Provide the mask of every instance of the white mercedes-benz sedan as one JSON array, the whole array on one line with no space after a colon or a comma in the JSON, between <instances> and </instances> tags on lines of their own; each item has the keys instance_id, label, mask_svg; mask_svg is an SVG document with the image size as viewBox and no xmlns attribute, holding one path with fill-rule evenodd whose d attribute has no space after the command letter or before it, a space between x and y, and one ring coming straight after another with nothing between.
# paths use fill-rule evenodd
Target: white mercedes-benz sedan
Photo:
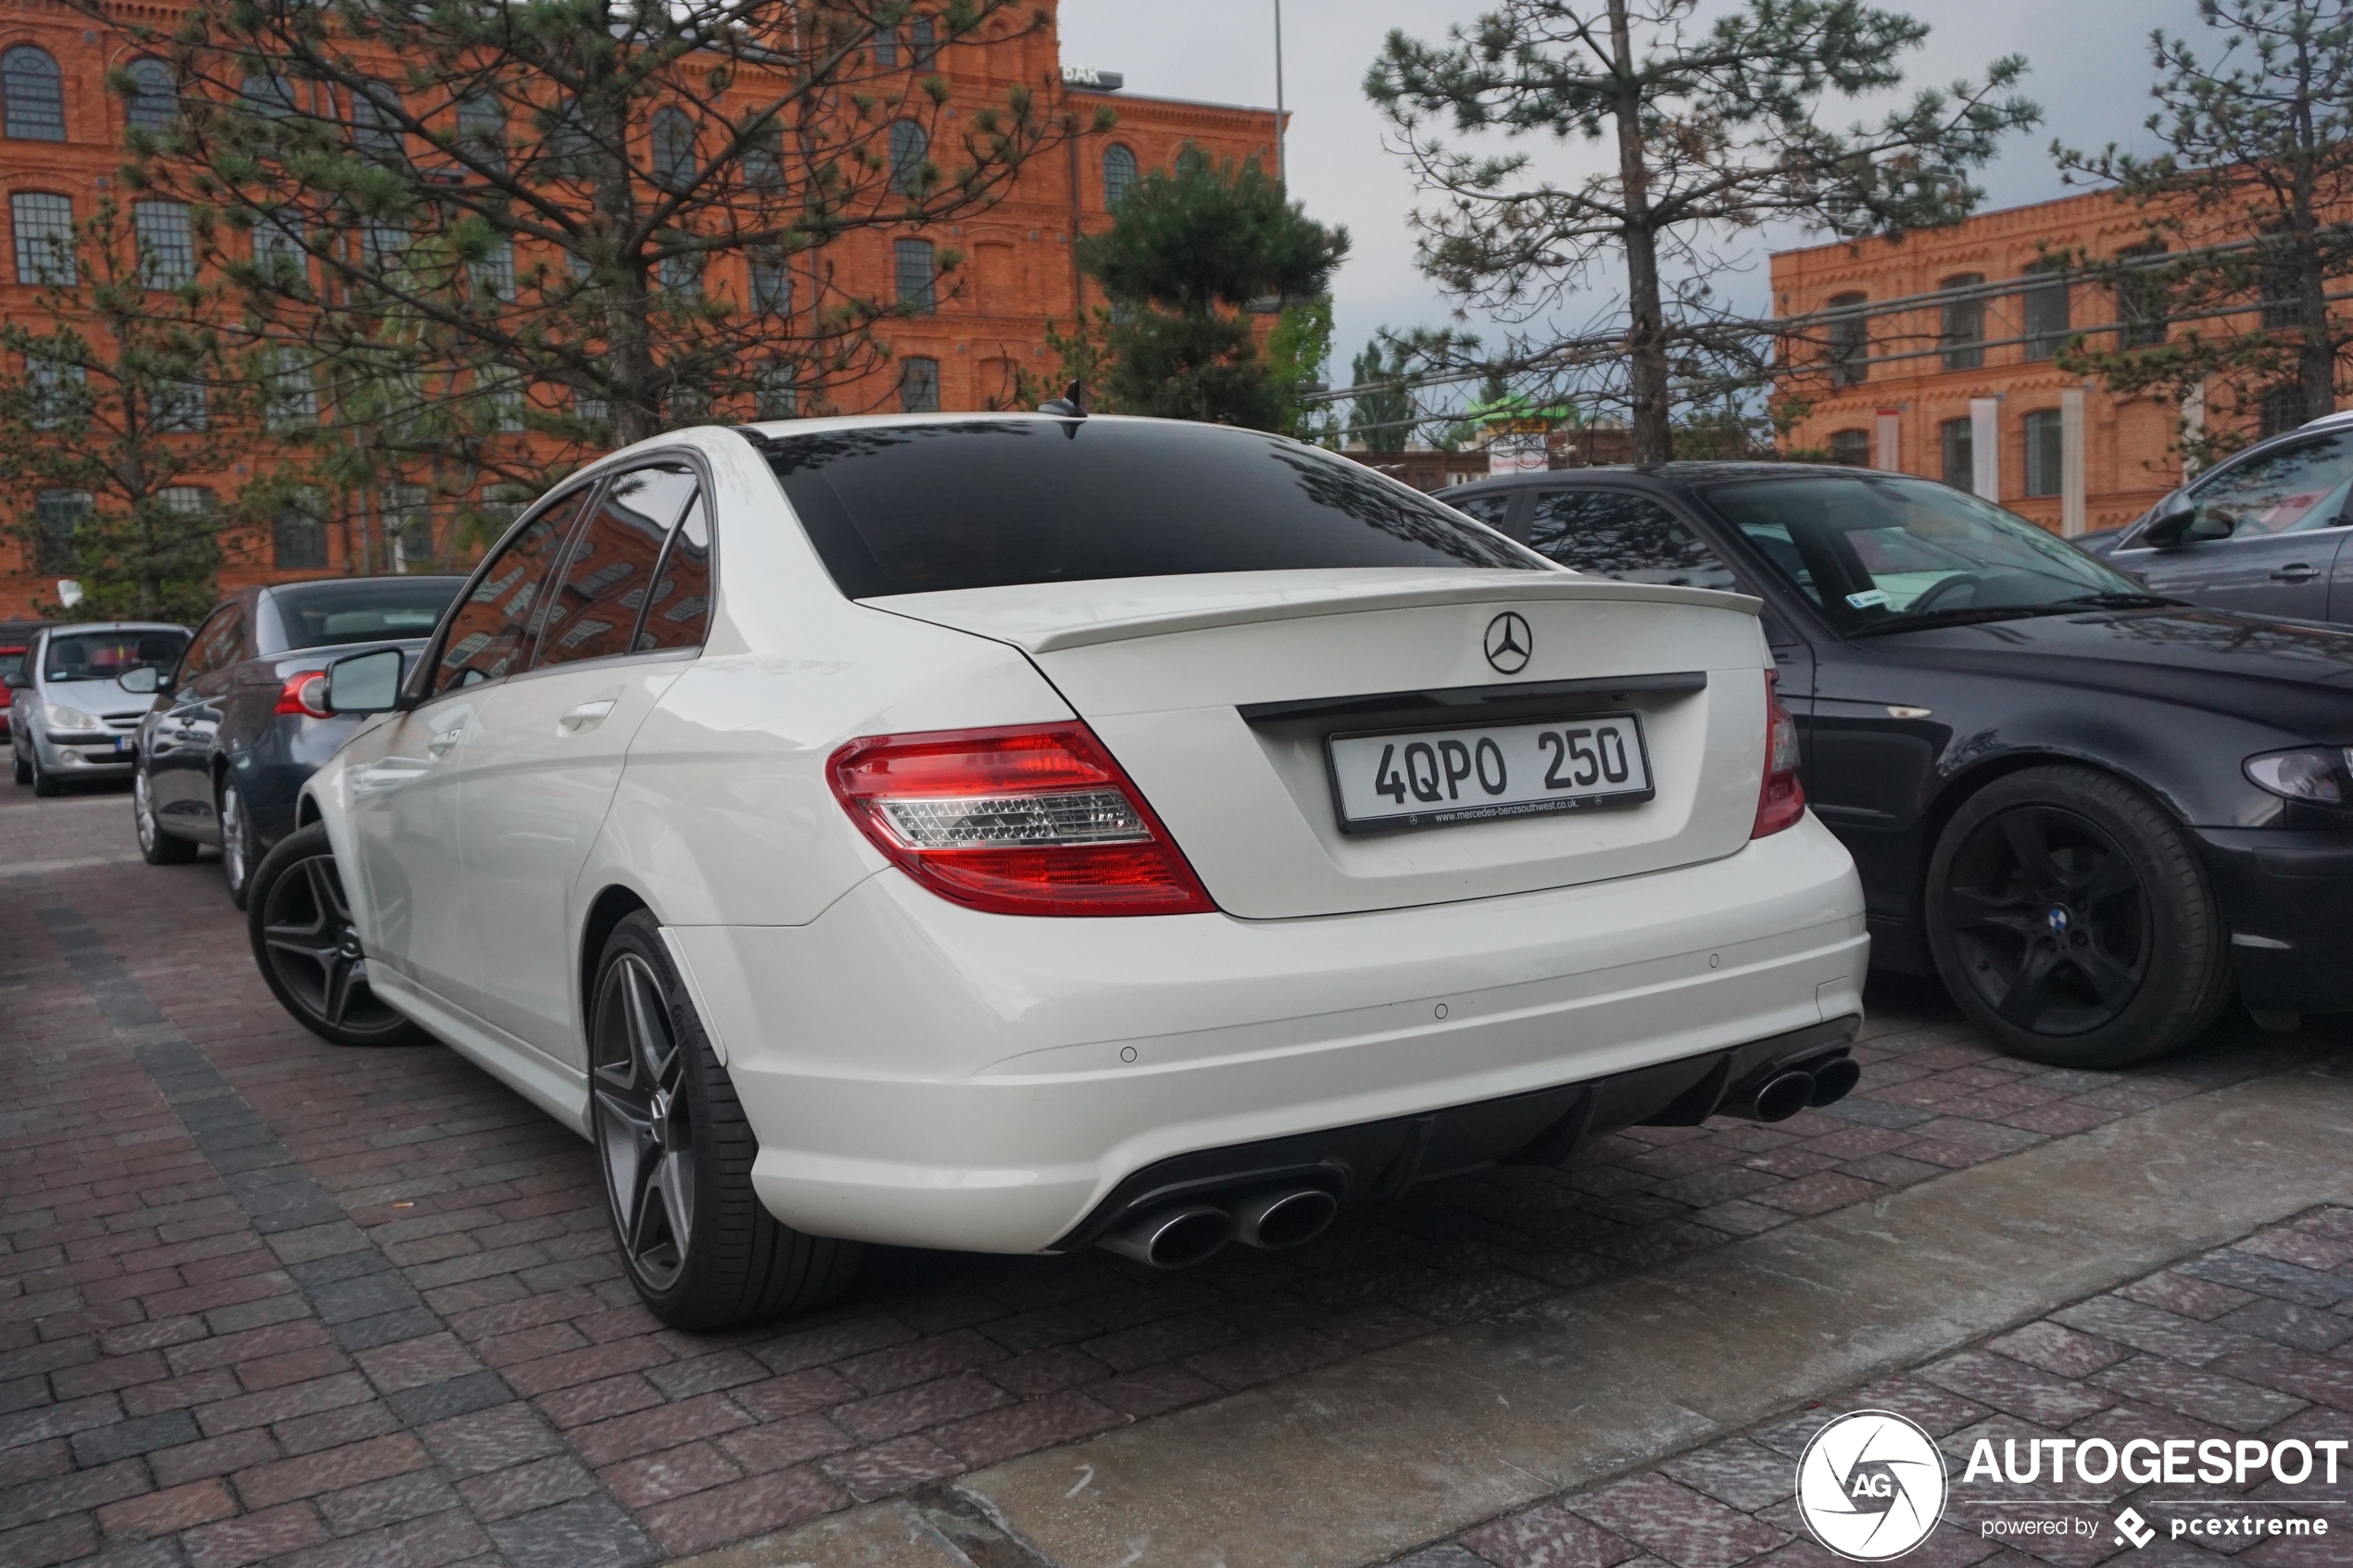
<instances>
[{"instance_id":1,"label":"white mercedes-benz sedan","mask_svg":"<svg viewBox=\"0 0 2353 1568\"><path fill-rule=\"evenodd\" d=\"M594 1142L626 1269L666 1322L704 1329L814 1304L847 1283L861 1242L1014 1253L1104 1246L1158 1267L1310 1240L1345 1202L1495 1161L1557 1162L1599 1131L1730 1114L1771 1121L1846 1093L1867 955L1862 898L1847 853L1807 812L1754 598L1567 572L1494 530L1332 453L1235 428L1046 412L832 420L682 431L609 457L541 500L493 548L421 655L367 652L331 667L328 704L371 716L306 788L302 822L257 871L249 909L256 956L278 997L312 1030L341 1044L445 1041Z\"/></svg>"}]
</instances>

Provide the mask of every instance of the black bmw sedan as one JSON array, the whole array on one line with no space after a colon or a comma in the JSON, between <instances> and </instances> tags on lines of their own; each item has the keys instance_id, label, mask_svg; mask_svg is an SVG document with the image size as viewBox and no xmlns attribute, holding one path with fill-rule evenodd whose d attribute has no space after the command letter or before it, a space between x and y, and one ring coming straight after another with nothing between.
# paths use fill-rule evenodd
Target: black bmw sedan
<instances>
[{"instance_id":1,"label":"black bmw sedan","mask_svg":"<svg viewBox=\"0 0 2353 1568\"><path fill-rule=\"evenodd\" d=\"M2021 519L1941 483L1849 468L1703 463L1526 475L1452 488L1440 496L1579 571L1755 594L1784 698L1804 734L1804 786L1815 810L1852 850L1865 886L1876 964L1940 977L1967 1014L2018 1056L2076 1068L2120 1064L2170 1050L2208 1025L2235 991L2259 1024L2293 1028L2301 1013L2353 1010L2353 633L2201 608L2154 594Z\"/></svg>"},{"instance_id":2,"label":"black bmw sedan","mask_svg":"<svg viewBox=\"0 0 2353 1568\"><path fill-rule=\"evenodd\" d=\"M134 821L143 855L153 865L193 859L200 845L218 845L232 900L243 908L248 873L277 839L292 829L300 785L362 721L331 714L324 704L324 668L333 658L379 646L396 646L412 654L423 646L465 580L457 576L393 576L314 582L244 590L206 616L175 669L160 675L153 709L140 721L133 783Z\"/></svg>"}]
</instances>

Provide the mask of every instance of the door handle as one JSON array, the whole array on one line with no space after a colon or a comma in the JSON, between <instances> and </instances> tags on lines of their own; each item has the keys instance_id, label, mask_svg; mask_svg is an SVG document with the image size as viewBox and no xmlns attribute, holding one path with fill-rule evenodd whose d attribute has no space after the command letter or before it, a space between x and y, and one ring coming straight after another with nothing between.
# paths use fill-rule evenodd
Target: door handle
<instances>
[{"instance_id":1,"label":"door handle","mask_svg":"<svg viewBox=\"0 0 2353 1568\"><path fill-rule=\"evenodd\" d=\"M462 737L463 726L456 726L431 736L426 747L429 757L437 760L457 746Z\"/></svg>"},{"instance_id":2,"label":"door handle","mask_svg":"<svg viewBox=\"0 0 2353 1568\"><path fill-rule=\"evenodd\" d=\"M2305 582L2319 576L2320 572L2318 569L2307 563L2298 562L2284 565L2271 571L2270 575L2272 580L2283 582Z\"/></svg>"},{"instance_id":3,"label":"door handle","mask_svg":"<svg viewBox=\"0 0 2353 1568\"><path fill-rule=\"evenodd\" d=\"M594 729L607 717L616 705L616 699L607 698L584 702L565 711L558 720L558 730L560 734L576 734Z\"/></svg>"}]
</instances>

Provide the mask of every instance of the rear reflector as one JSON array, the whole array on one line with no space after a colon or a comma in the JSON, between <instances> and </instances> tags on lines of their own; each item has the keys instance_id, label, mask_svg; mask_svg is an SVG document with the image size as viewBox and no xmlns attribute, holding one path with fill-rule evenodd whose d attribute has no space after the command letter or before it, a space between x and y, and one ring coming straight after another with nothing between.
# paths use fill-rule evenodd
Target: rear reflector
<instances>
[{"instance_id":1,"label":"rear reflector","mask_svg":"<svg viewBox=\"0 0 2353 1568\"><path fill-rule=\"evenodd\" d=\"M1800 780L1800 746L1794 720L1777 696L1778 671L1765 671L1768 722L1765 773L1751 838L1763 837L1795 825L1805 814L1806 801Z\"/></svg>"},{"instance_id":2,"label":"rear reflector","mask_svg":"<svg viewBox=\"0 0 2353 1568\"><path fill-rule=\"evenodd\" d=\"M332 711L326 707L327 677L321 671L306 671L288 677L283 684L273 710L277 715L299 715L320 718L332 717Z\"/></svg>"},{"instance_id":3,"label":"rear reflector","mask_svg":"<svg viewBox=\"0 0 2353 1568\"><path fill-rule=\"evenodd\" d=\"M914 879L943 897L991 912L1038 915L1112 915L1214 912L1215 906L1139 792L1084 723L1070 723L865 737L845 745L829 759L828 775L835 793L871 842Z\"/></svg>"}]
</instances>

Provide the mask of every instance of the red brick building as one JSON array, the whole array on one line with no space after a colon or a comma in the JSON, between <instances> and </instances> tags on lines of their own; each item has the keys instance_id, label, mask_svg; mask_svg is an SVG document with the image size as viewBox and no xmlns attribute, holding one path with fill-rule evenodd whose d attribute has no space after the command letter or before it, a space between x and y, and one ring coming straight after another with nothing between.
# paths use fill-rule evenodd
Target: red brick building
<instances>
[{"instance_id":1,"label":"red brick building","mask_svg":"<svg viewBox=\"0 0 2353 1568\"><path fill-rule=\"evenodd\" d=\"M1273 159L1277 119L1272 110L1134 96L1116 91L1117 77L1060 70L1058 32L1051 26L1008 44L948 45L936 64L950 88L948 107L1001 100L1008 86L1068 76L1069 107L1085 125L1101 104L1117 114L1113 130L1088 132L1026 165L1009 198L962 224L853 233L824 252L849 285L889 298L896 241L921 236L966 257L930 315L884 323L892 361L862 383L828 389L845 408L895 408L908 366L927 364L938 408L950 411L1011 406L1021 369L1044 384L1057 369L1044 338L1050 318L1066 328L1094 298L1074 263L1073 236L1105 226L1108 200L1141 171L1171 165L1179 147L1194 142L1217 157ZM12 233L0 254L0 320L31 320L20 229L47 210L86 218L120 167L128 105L106 86L109 70L132 67L140 55L132 41L49 0L0 2L0 199ZM289 553L271 538L232 539L222 587L362 570L348 523ZM375 565L415 570L459 557L434 504L402 489L370 504L396 547L371 549ZM0 542L0 619L25 614L56 591L14 542ZM169 24L175 7L122 0L111 8L128 24ZM220 479L224 493L247 477L245 466ZM1051 19L1054 0L1036 0Z\"/></svg>"},{"instance_id":2,"label":"red brick building","mask_svg":"<svg viewBox=\"0 0 2353 1568\"><path fill-rule=\"evenodd\" d=\"M2075 333L2102 347L2163 341L2165 323L2137 321L2109 289L2066 279L2046 258L2071 249L2105 258L2131 249L2147 237L2144 212L2102 194L1982 213L1949 229L1778 253L1770 258L1776 313L1810 321L1796 358L1836 362L1784 387L1811 404L1784 444L1835 452L1841 460L1947 480L2068 535L2127 523L2181 481L2183 428L2203 429L2204 403L2119 396L2057 366L2056 353ZM2252 309L2246 319L2202 324L2208 332L2255 325Z\"/></svg>"}]
</instances>

